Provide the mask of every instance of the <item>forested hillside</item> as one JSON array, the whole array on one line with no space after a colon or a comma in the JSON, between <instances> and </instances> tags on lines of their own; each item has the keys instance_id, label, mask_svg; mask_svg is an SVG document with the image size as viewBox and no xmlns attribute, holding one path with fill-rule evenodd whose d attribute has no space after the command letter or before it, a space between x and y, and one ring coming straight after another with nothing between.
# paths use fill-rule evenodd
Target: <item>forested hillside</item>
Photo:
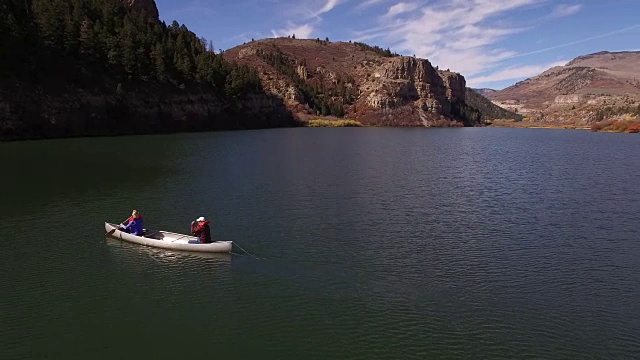
<instances>
[{"instance_id":1,"label":"forested hillside","mask_svg":"<svg viewBox=\"0 0 640 360\"><path fill-rule=\"evenodd\" d=\"M154 132L166 130L268 127L296 124L278 99L263 92L256 72L246 66L237 66L225 61L205 39L199 38L186 27L175 22L168 26L146 13L129 7L121 0L4 0L0 6L0 32L4 41L0 42L0 67L1 81L0 130L3 138L39 137L140 132L153 125Z\"/></svg>"}]
</instances>

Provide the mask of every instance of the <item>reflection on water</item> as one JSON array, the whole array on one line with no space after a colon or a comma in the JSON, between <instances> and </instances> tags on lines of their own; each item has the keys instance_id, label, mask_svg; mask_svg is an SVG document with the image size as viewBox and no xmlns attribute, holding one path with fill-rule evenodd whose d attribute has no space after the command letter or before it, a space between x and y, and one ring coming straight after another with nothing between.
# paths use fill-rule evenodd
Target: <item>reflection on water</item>
<instances>
[{"instance_id":1,"label":"reflection on water","mask_svg":"<svg viewBox=\"0 0 640 360\"><path fill-rule=\"evenodd\" d=\"M206 259L208 264L223 265L229 265L231 261L232 255L228 253L218 253L196 252L162 249L130 243L110 237L105 237L106 244L111 252L116 256L127 258L137 257L142 255L150 258L160 263L180 263L188 261L192 261L198 259Z\"/></svg>"}]
</instances>

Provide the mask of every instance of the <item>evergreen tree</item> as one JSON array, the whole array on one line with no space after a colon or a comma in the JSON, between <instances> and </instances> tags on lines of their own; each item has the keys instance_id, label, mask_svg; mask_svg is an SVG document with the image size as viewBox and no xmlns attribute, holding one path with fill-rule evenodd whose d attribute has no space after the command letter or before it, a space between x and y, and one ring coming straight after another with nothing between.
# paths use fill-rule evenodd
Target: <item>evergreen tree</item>
<instances>
[{"instance_id":1,"label":"evergreen tree","mask_svg":"<svg viewBox=\"0 0 640 360\"><path fill-rule=\"evenodd\" d=\"M168 77L167 66L165 62L165 56L162 44L158 42L153 48L151 54L155 72L155 78L161 81L165 81Z\"/></svg>"},{"instance_id":2,"label":"evergreen tree","mask_svg":"<svg viewBox=\"0 0 640 360\"><path fill-rule=\"evenodd\" d=\"M127 107L123 88L132 93L136 91L136 86L131 86L131 80L148 80L173 86L177 84L189 86L196 82L200 88L215 92L233 108L235 100L255 92L262 91L259 78L255 71L245 66L239 66L225 61L222 56L215 54L213 43L197 36L186 27L174 21L169 25L146 16L142 12L134 11L122 0L2 0L0 4L0 52L0 73L24 78L36 83L49 77L70 79L80 86L88 86L92 89L113 89L116 83L116 97L121 100L119 111ZM277 58L284 72L290 65L285 58ZM109 95L113 95L113 90L106 90Z\"/></svg>"}]
</instances>

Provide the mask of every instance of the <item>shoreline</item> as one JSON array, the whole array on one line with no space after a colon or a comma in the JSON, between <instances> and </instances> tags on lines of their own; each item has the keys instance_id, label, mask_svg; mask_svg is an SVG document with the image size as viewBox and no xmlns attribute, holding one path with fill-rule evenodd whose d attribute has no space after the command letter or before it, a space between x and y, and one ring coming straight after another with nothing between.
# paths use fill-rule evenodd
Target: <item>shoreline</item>
<instances>
[{"instance_id":1,"label":"shoreline","mask_svg":"<svg viewBox=\"0 0 640 360\"><path fill-rule=\"evenodd\" d=\"M594 130L592 126L564 125L557 124L557 125L544 124L534 123L525 123L525 124L517 122L493 122L485 127L504 128L534 129L544 129L567 130L585 130L593 132L614 133L624 133L631 134L637 132L631 131L626 131L626 128L620 130L606 129L607 128Z\"/></svg>"}]
</instances>

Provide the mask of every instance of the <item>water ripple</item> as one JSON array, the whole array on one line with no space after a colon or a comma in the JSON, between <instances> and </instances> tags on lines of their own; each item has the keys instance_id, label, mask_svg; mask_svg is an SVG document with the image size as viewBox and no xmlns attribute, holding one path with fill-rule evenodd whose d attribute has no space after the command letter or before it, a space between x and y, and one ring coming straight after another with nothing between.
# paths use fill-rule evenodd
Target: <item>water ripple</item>
<instances>
[{"instance_id":1,"label":"water ripple","mask_svg":"<svg viewBox=\"0 0 640 360\"><path fill-rule=\"evenodd\" d=\"M226 357L235 358L378 359L634 359L640 351L640 275L637 271L640 252L635 216L640 210L640 196L633 186L640 181L640 158L627 155L639 151L637 138L590 133L497 129L290 129L283 130L104 139L11 145L11 166L33 161L43 152L92 155L81 163L108 163L113 159L130 159L127 166L143 166L144 174L124 171L119 177L92 175L85 180L66 165L72 179L64 183L65 172L53 169L52 184L36 189L32 200L26 187L11 196L25 200L1 212L0 282L0 358L121 357L124 350L136 357ZM195 215L212 218L215 238L232 240L256 256L181 253L135 245L104 237L103 222L129 212L132 206L142 210L149 225L183 233ZM27 175L6 182L13 188L32 180ZM131 160L131 148L148 155ZM47 156L53 168L62 166L55 157ZM155 155L150 152L160 141L164 145Z\"/></svg>"}]
</instances>

